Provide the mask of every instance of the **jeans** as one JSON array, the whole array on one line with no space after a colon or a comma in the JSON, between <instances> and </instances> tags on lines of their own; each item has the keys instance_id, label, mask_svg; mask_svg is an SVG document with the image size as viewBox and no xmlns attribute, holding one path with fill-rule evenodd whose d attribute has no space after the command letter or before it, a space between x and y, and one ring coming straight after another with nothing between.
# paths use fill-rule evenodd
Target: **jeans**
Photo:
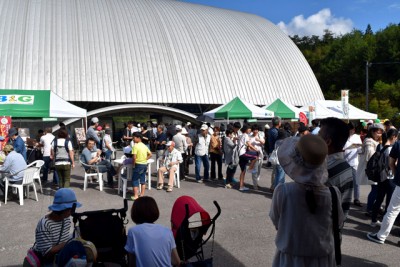
<instances>
[{"instance_id":1,"label":"jeans","mask_svg":"<svg viewBox=\"0 0 400 267\"><path fill-rule=\"evenodd\" d=\"M386 195L386 210L388 209L389 203L392 196L394 190L396 186L395 185L390 179L387 179L382 182L378 182L377 189L377 196L372 208L372 214L371 216L372 222L376 222L377 220L378 213L385 197Z\"/></svg>"},{"instance_id":2,"label":"jeans","mask_svg":"<svg viewBox=\"0 0 400 267\"><path fill-rule=\"evenodd\" d=\"M136 164L132 174L132 186L135 187L139 187L139 183L141 184L145 184L145 179L147 168L147 164Z\"/></svg>"},{"instance_id":3,"label":"jeans","mask_svg":"<svg viewBox=\"0 0 400 267\"><path fill-rule=\"evenodd\" d=\"M216 165L217 163L218 173L218 178L221 179L223 178L222 169L222 154L210 153L211 167L211 179L215 179L216 177Z\"/></svg>"},{"instance_id":4,"label":"jeans","mask_svg":"<svg viewBox=\"0 0 400 267\"><path fill-rule=\"evenodd\" d=\"M367 201L367 212L372 211L372 209L373 205L376 200L378 189L377 191L378 186L376 185L371 185L371 190L368 196Z\"/></svg>"},{"instance_id":5,"label":"jeans","mask_svg":"<svg viewBox=\"0 0 400 267\"><path fill-rule=\"evenodd\" d=\"M397 217L400 212L400 187L396 186L391 198L389 206L381 224L381 227L378 233L377 232L377 237L382 240L385 240L389 234Z\"/></svg>"},{"instance_id":6,"label":"jeans","mask_svg":"<svg viewBox=\"0 0 400 267\"><path fill-rule=\"evenodd\" d=\"M227 166L226 173L226 184L229 184L233 182L234 175L236 171L237 167L237 165L233 165L231 164Z\"/></svg>"},{"instance_id":7,"label":"jeans","mask_svg":"<svg viewBox=\"0 0 400 267\"><path fill-rule=\"evenodd\" d=\"M116 171L109 161L105 160L102 160L102 161L98 163L99 171L102 172L107 172L107 177L108 185L112 185L113 183L113 176L117 174Z\"/></svg>"},{"instance_id":8,"label":"jeans","mask_svg":"<svg viewBox=\"0 0 400 267\"><path fill-rule=\"evenodd\" d=\"M47 181L48 179L49 168L50 166L51 161L50 156L45 156L43 157L44 165L42 166L43 174L42 181Z\"/></svg>"},{"instance_id":9,"label":"jeans","mask_svg":"<svg viewBox=\"0 0 400 267\"><path fill-rule=\"evenodd\" d=\"M274 187L275 189L279 184L283 183L281 184L285 183L285 173L281 165L277 164L278 165L274 165L275 172Z\"/></svg>"},{"instance_id":10,"label":"jeans","mask_svg":"<svg viewBox=\"0 0 400 267\"><path fill-rule=\"evenodd\" d=\"M260 157L256 162L254 166L254 170L256 170L256 172L252 172L252 176L253 184L254 186L258 186L258 182L260 177L261 169L263 161L264 160Z\"/></svg>"},{"instance_id":11,"label":"jeans","mask_svg":"<svg viewBox=\"0 0 400 267\"><path fill-rule=\"evenodd\" d=\"M357 183L356 174L357 170L357 166L353 167L352 168L353 185L354 195L354 200L359 200L360 196L360 187Z\"/></svg>"},{"instance_id":12,"label":"jeans","mask_svg":"<svg viewBox=\"0 0 400 267\"><path fill-rule=\"evenodd\" d=\"M201 163L203 163L204 167L204 179L207 180L209 179L209 161L207 153L206 155L201 156L195 155L195 174L196 180L201 180L200 173Z\"/></svg>"},{"instance_id":13,"label":"jeans","mask_svg":"<svg viewBox=\"0 0 400 267\"><path fill-rule=\"evenodd\" d=\"M113 153L113 151L112 150L108 150L104 152L105 156L105 159L109 161L111 161L111 157Z\"/></svg>"},{"instance_id":14,"label":"jeans","mask_svg":"<svg viewBox=\"0 0 400 267\"><path fill-rule=\"evenodd\" d=\"M55 173L56 171L59 179L59 187L62 188L69 188L70 186L70 182L71 166L70 164L67 164L63 165L56 165L55 168Z\"/></svg>"}]
</instances>

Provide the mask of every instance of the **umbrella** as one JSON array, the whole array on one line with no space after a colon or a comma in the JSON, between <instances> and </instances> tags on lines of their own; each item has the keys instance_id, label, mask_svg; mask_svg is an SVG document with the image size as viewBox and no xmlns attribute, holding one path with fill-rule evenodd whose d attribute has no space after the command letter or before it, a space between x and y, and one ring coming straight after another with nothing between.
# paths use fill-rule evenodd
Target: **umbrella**
<instances>
[{"instance_id":1,"label":"umbrella","mask_svg":"<svg viewBox=\"0 0 400 267\"><path fill-rule=\"evenodd\" d=\"M214 119L206 115L200 115L195 119L198 121L212 123L214 122Z\"/></svg>"},{"instance_id":2,"label":"umbrella","mask_svg":"<svg viewBox=\"0 0 400 267\"><path fill-rule=\"evenodd\" d=\"M240 119L263 118L271 118L274 116L274 112L259 107L243 100L236 96L234 99L227 103L217 108L202 114L210 117L214 119Z\"/></svg>"}]
</instances>

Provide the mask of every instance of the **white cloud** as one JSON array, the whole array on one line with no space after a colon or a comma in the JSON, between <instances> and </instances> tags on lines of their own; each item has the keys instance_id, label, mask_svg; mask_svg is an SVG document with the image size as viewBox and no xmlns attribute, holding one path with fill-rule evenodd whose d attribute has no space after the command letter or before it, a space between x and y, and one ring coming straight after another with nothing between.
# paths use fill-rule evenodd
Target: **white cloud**
<instances>
[{"instance_id":1,"label":"white cloud","mask_svg":"<svg viewBox=\"0 0 400 267\"><path fill-rule=\"evenodd\" d=\"M331 14L330 8L326 8L321 10L317 13L310 16L305 19L303 15L299 15L295 17L287 24L281 21L277 25L282 31L291 36L295 35L304 36L313 36L311 35L321 36L325 33L323 31L327 29L335 35L339 35L349 33L353 28L353 22L349 19L341 18L337 18Z\"/></svg>"}]
</instances>

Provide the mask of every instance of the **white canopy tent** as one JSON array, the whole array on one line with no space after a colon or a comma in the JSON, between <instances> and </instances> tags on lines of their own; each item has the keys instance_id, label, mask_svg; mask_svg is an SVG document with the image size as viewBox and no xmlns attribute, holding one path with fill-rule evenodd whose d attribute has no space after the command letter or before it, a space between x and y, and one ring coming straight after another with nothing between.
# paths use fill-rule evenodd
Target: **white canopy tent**
<instances>
[{"instance_id":1,"label":"white canopy tent","mask_svg":"<svg viewBox=\"0 0 400 267\"><path fill-rule=\"evenodd\" d=\"M309 116L309 107L313 107L314 111L314 116L312 116L312 119L321 119L329 117L335 117L341 119L357 120L360 119L377 119L377 114L372 113L364 111L350 104L349 105L349 114L347 118L343 113L342 108L342 104L340 100L314 100L314 101L300 108L303 111Z\"/></svg>"}]
</instances>

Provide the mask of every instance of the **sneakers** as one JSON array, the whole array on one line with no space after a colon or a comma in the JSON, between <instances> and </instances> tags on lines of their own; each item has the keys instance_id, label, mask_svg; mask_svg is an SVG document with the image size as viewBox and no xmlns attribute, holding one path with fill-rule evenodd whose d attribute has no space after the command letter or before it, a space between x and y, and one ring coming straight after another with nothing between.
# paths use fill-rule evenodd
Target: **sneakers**
<instances>
[{"instance_id":1,"label":"sneakers","mask_svg":"<svg viewBox=\"0 0 400 267\"><path fill-rule=\"evenodd\" d=\"M380 239L377 237L377 233L369 233L368 232L367 237L370 241L376 242L374 243L384 244L384 240Z\"/></svg>"},{"instance_id":2,"label":"sneakers","mask_svg":"<svg viewBox=\"0 0 400 267\"><path fill-rule=\"evenodd\" d=\"M250 189L246 187L242 187L238 189L240 190L238 191L243 191L241 192L247 191Z\"/></svg>"},{"instance_id":3,"label":"sneakers","mask_svg":"<svg viewBox=\"0 0 400 267\"><path fill-rule=\"evenodd\" d=\"M353 203L354 203L355 206L362 207L363 206L360 201L361 200L355 199Z\"/></svg>"},{"instance_id":4,"label":"sneakers","mask_svg":"<svg viewBox=\"0 0 400 267\"><path fill-rule=\"evenodd\" d=\"M168 192L172 192L173 190L173 186L168 186L167 190L165 191Z\"/></svg>"},{"instance_id":5,"label":"sneakers","mask_svg":"<svg viewBox=\"0 0 400 267\"><path fill-rule=\"evenodd\" d=\"M232 187L232 185L230 184L226 184L225 187L227 189L231 189Z\"/></svg>"},{"instance_id":6,"label":"sneakers","mask_svg":"<svg viewBox=\"0 0 400 267\"><path fill-rule=\"evenodd\" d=\"M372 227L380 226L381 224L382 223L378 220L375 222L371 222L370 225Z\"/></svg>"},{"instance_id":7,"label":"sneakers","mask_svg":"<svg viewBox=\"0 0 400 267\"><path fill-rule=\"evenodd\" d=\"M240 182L236 179L234 178L233 178L232 179L232 183L235 184Z\"/></svg>"},{"instance_id":8,"label":"sneakers","mask_svg":"<svg viewBox=\"0 0 400 267\"><path fill-rule=\"evenodd\" d=\"M197 183L203 183L203 180L199 179L200 180L196 180Z\"/></svg>"}]
</instances>

